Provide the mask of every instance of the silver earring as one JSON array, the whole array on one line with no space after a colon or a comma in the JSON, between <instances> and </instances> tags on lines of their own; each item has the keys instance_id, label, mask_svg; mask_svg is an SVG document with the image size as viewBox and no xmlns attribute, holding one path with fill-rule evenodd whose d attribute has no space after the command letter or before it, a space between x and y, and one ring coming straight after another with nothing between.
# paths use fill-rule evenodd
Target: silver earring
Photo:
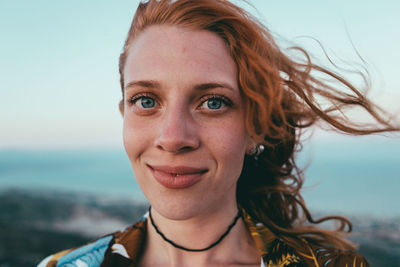
<instances>
[{"instance_id":1,"label":"silver earring","mask_svg":"<svg viewBox=\"0 0 400 267\"><path fill-rule=\"evenodd\" d=\"M253 148L251 149L250 154L252 156L257 160L258 160L258 156L262 154L265 148L264 145L260 144L258 144Z\"/></svg>"}]
</instances>

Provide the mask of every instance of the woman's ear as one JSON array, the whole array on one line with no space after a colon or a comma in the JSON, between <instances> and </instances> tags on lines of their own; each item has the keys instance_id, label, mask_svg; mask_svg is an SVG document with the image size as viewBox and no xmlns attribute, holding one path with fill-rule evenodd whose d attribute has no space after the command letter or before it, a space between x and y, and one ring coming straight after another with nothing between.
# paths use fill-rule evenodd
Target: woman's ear
<instances>
[{"instance_id":1,"label":"woman's ear","mask_svg":"<svg viewBox=\"0 0 400 267\"><path fill-rule=\"evenodd\" d=\"M124 116L124 102L122 99L119 103L119 110L122 116Z\"/></svg>"},{"instance_id":2,"label":"woman's ear","mask_svg":"<svg viewBox=\"0 0 400 267\"><path fill-rule=\"evenodd\" d=\"M253 154L255 149L257 145L257 144L254 140L253 138L249 138L248 143L246 149L246 153L247 155L251 155Z\"/></svg>"}]
</instances>

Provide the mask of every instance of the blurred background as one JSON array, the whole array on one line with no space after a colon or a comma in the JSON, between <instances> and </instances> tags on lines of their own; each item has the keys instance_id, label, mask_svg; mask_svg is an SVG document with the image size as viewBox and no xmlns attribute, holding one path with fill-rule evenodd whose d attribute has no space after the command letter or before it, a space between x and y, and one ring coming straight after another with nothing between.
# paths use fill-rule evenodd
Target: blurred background
<instances>
[{"instance_id":1,"label":"blurred background","mask_svg":"<svg viewBox=\"0 0 400 267\"><path fill-rule=\"evenodd\" d=\"M0 266L33 266L50 253L83 243L99 235L118 230L131 223L145 211L146 202L136 183L122 144L122 119L117 108L121 96L118 71L118 58L138 1L121 0L114 2L103 0L90 1L2 0L0 4L0 241ZM372 266L400 266L400 135L387 134L362 137L352 137L316 129L312 137L305 141L303 150L298 156L302 166L306 167L306 181L303 193L309 208L318 216L335 213L348 216L353 222L356 235L352 238L360 244L360 250L370 261ZM365 0L327 2L314 0L302 1L285 1L249 0L249 4L234 0L266 24L283 48L295 44L307 48L321 64L328 64L318 40L335 63L347 69L367 67L372 84L369 96L399 119L400 85L398 72L400 59L400 20L397 13L400 3L394 0L375 1ZM368 119L356 112L351 116L360 121ZM348 75L356 85L361 83L360 77Z\"/></svg>"}]
</instances>

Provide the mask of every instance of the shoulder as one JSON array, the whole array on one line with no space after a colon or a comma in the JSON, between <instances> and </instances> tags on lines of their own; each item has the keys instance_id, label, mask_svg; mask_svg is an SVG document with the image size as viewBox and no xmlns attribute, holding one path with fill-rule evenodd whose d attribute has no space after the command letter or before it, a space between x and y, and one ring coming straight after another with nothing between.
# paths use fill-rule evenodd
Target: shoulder
<instances>
[{"instance_id":1,"label":"shoulder","mask_svg":"<svg viewBox=\"0 0 400 267\"><path fill-rule=\"evenodd\" d=\"M145 221L142 220L123 230L99 238L85 245L70 249L65 250L49 256L41 261L37 267L58 267L65 266L88 267L115 266L115 263L130 263L136 258L142 247L146 229L145 228Z\"/></svg>"},{"instance_id":2,"label":"shoulder","mask_svg":"<svg viewBox=\"0 0 400 267\"><path fill-rule=\"evenodd\" d=\"M320 246L312 245L303 239L303 245L299 246L298 244L294 245L282 239L276 239L271 243L267 253L263 254L263 259L266 264L265 266L277 266L282 267L286 266L289 267L293 266L302 267L310 266L315 267L332 267L341 266L364 267L369 267L369 264L363 256L353 251L342 251L332 248L328 248Z\"/></svg>"},{"instance_id":3,"label":"shoulder","mask_svg":"<svg viewBox=\"0 0 400 267\"><path fill-rule=\"evenodd\" d=\"M65 250L49 256L39 263L38 267L47 267L64 266L68 264L75 264L71 266L100 266L101 262L103 261L105 252L113 239L113 235L108 235L93 241L85 245L75 248Z\"/></svg>"},{"instance_id":4,"label":"shoulder","mask_svg":"<svg viewBox=\"0 0 400 267\"><path fill-rule=\"evenodd\" d=\"M342 251L331 248L324 247L310 242L303 238L290 237L283 235L278 235L274 233L264 224L255 220L244 210L242 211L244 221L262 257L265 267L290 267L294 266L299 267L304 267L308 266L319 267L347 266L360 267L367 267L369 266L364 257L357 253L352 251Z\"/></svg>"},{"instance_id":5,"label":"shoulder","mask_svg":"<svg viewBox=\"0 0 400 267\"><path fill-rule=\"evenodd\" d=\"M366 259L360 254L354 251L343 251L332 248L329 248L311 244L304 240L303 239L304 244L303 248L297 253L307 262L312 266L322 266L327 267L342 266L368 267L369 265Z\"/></svg>"},{"instance_id":6,"label":"shoulder","mask_svg":"<svg viewBox=\"0 0 400 267\"><path fill-rule=\"evenodd\" d=\"M325 266L329 267L336 266L348 266L361 267L365 267L369 266L367 260L360 254L354 251L341 251L336 249L323 247L309 244L306 241L305 245L310 251L309 255L312 256L314 262L316 262L319 264L316 266Z\"/></svg>"}]
</instances>

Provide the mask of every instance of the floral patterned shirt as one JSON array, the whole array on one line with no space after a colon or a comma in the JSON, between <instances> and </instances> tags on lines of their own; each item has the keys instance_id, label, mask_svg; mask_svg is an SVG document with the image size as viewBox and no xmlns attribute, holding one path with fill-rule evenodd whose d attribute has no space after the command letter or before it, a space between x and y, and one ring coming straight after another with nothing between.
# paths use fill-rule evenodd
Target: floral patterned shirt
<instances>
[{"instance_id":1,"label":"floral patterned shirt","mask_svg":"<svg viewBox=\"0 0 400 267\"><path fill-rule=\"evenodd\" d=\"M60 267L64 266L71 267L133 267L138 266L139 259L144 246L147 230L147 214L140 221L122 231L104 236L80 247L66 250L49 256L40 263L37 267ZM368 267L369 265L365 259L360 255L352 251L343 252L332 249L317 246L310 243L303 239L304 245L301 249L296 250L283 240L271 232L268 227L252 219L249 214L242 210L242 216L246 225L258 248L261 256L261 266L270 267L301 267L305 266L324 267L340 266L347 267Z\"/></svg>"}]
</instances>

